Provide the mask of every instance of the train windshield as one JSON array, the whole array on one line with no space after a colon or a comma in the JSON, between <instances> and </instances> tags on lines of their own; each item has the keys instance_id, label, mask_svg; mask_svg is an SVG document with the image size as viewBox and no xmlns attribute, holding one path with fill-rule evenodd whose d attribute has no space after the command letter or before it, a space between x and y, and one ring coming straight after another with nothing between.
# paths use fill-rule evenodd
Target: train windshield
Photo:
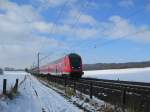
<instances>
[{"instance_id":1,"label":"train windshield","mask_svg":"<svg viewBox=\"0 0 150 112\"><path fill-rule=\"evenodd\" d=\"M81 65L81 60L80 56L76 55L70 55L69 58L70 56L70 60L72 67L77 68L79 68Z\"/></svg>"}]
</instances>

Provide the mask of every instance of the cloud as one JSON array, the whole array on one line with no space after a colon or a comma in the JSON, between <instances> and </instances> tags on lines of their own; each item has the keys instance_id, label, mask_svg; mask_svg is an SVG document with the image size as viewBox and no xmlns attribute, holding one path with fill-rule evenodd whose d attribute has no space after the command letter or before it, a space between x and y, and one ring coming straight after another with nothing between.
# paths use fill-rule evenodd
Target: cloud
<instances>
[{"instance_id":1,"label":"cloud","mask_svg":"<svg viewBox=\"0 0 150 112\"><path fill-rule=\"evenodd\" d=\"M60 6L66 2L68 1L66 0L36 0L37 3L38 1L41 5L45 6L49 7L47 6L52 7L56 7Z\"/></svg>"},{"instance_id":2,"label":"cloud","mask_svg":"<svg viewBox=\"0 0 150 112\"><path fill-rule=\"evenodd\" d=\"M103 33L104 37L115 39L120 39L118 38L126 39L142 43L150 43L150 39L149 34L150 36L150 30L149 26L145 25L137 26L133 24L131 24L128 20L124 19L119 16L112 16L108 19L110 20L106 23L104 25L106 29Z\"/></svg>"},{"instance_id":3,"label":"cloud","mask_svg":"<svg viewBox=\"0 0 150 112\"><path fill-rule=\"evenodd\" d=\"M133 25L129 24L129 22L128 21L124 19L119 16L111 16L109 19L108 23L105 24L106 29L104 35L105 33L106 37L108 36L114 38L119 38L123 36L127 35L136 31L135 27Z\"/></svg>"},{"instance_id":4,"label":"cloud","mask_svg":"<svg viewBox=\"0 0 150 112\"><path fill-rule=\"evenodd\" d=\"M71 10L70 12L70 16L69 14L70 18L69 16L70 22L75 21L75 19L78 19L78 23L80 24L84 24L92 26L97 24L98 22L91 16L87 14L85 14L80 11L75 10Z\"/></svg>"},{"instance_id":5,"label":"cloud","mask_svg":"<svg viewBox=\"0 0 150 112\"><path fill-rule=\"evenodd\" d=\"M150 12L150 0L146 5L146 10Z\"/></svg>"},{"instance_id":6,"label":"cloud","mask_svg":"<svg viewBox=\"0 0 150 112\"><path fill-rule=\"evenodd\" d=\"M37 21L39 22L35 22L32 24L34 28L40 32L45 33L50 32L52 29L54 25L53 23L48 23L41 21Z\"/></svg>"},{"instance_id":7,"label":"cloud","mask_svg":"<svg viewBox=\"0 0 150 112\"><path fill-rule=\"evenodd\" d=\"M36 21L34 20L40 19L40 16L39 15L34 8L30 5L18 5L12 2L10 2L7 0L1 0L0 3L0 9L6 11L8 15L11 20L17 22L15 21L19 22L23 22L25 20L27 22Z\"/></svg>"},{"instance_id":8,"label":"cloud","mask_svg":"<svg viewBox=\"0 0 150 112\"><path fill-rule=\"evenodd\" d=\"M46 10L50 8L54 8L61 7L61 6L72 7L72 5L76 3L77 0L33 0L32 2L33 6L38 7L36 8L40 11Z\"/></svg>"},{"instance_id":9,"label":"cloud","mask_svg":"<svg viewBox=\"0 0 150 112\"><path fill-rule=\"evenodd\" d=\"M47 30L43 24L41 17L35 10L32 6L28 5L18 5L9 1L3 0L1 0L0 3L0 10L3 10L3 13L0 13L0 28L1 26L0 35L0 50L1 54L0 58L1 64L0 66L11 66L21 68L28 66L35 60L35 53L46 48L53 48L53 47L57 48L61 45L63 48L63 42L58 41L53 38L47 37L43 35L39 35L40 31L42 31ZM38 28L38 33L37 31ZM38 26L37 24L38 22Z\"/></svg>"},{"instance_id":10,"label":"cloud","mask_svg":"<svg viewBox=\"0 0 150 112\"><path fill-rule=\"evenodd\" d=\"M149 29L149 26L145 25L143 25L137 26L131 23L130 21L123 18L119 16L112 16L107 19L109 20L103 21L98 21L92 17L93 16L82 14L83 18L81 20L79 19L77 24L75 27L75 20L72 20L72 15L71 18L67 19L66 20L63 24L58 24L56 25L52 23L48 22L41 23L41 22L36 23L36 28L39 32L44 33L51 34L55 34L60 36L64 36L67 38L76 38L80 39L99 38L106 38L111 40L112 39L117 39L119 38L126 39L134 41L145 42L150 43L150 39L149 39L148 35L150 31L144 31L142 30ZM136 35L136 32L140 32L138 33ZM52 27L53 26L55 27ZM142 31L144 32L141 32Z\"/></svg>"},{"instance_id":11,"label":"cloud","mask_svg":"<svg viewBox=\"0 0 150 112\"><path fill-rule=\"evenodd\" d=\"M39 12L33 6L29 5L19 5L15 3L5 0L0 0L0 28L1 26L0 35L0 52L2 53L0 57L1 65L2 66L12 65L16 67L22 67L29 66L36 58L36 52L46 50L57 48L62 49L68 47L64 42L55 39L55 37L60 37L76 39L80 40L82 39L86 40L95 38L98 40L99 38L104 39L109 39L109 40L122 38L123 39L127 39L131 41L141 42L145 42L150 43L149 34L150 36L150 31L147 31L135 34L133 33L150 28L146 25L135 25L130 22L130 20L127 20L119 16L112 16L104 21L100 21L96 19L91 15L83 12L80 10L71 9L68 12L68 16L64 18L61 22L55 23L51 21L44 21ZM55 6L63 5L63 1L52 1ZM135 35L128 35L133 34Z\"/></svg>"},{"instance_id":12,"label":"cloud","mask_svg":"<svg viewBox=\"0 0 150 112\"><path fill-rule=\"evenodd\" d=\"M47 22L42 23L38 22L39 23L35 23L34 26L37 31L43 33L49 34L53 34L61 36L65 36L67 38L74 38L83 39L94 38L98 35L98 31L102 28L98 29L94 28L76 27L72 26L74 25L66 24L55 25L52 23L45 23Z\"/></svg>"},{"instance_id":13,"label":"cloud","mask_svg":"<svg viewBox=\"0 0 150 112\"><path fill-rule=\"evenodd\" d=\"M126 8L135 6L134 5L134 4L133 0L119 0L121 1L117 4L121 7L125 7Z\"/></svg>"}]
</instances>

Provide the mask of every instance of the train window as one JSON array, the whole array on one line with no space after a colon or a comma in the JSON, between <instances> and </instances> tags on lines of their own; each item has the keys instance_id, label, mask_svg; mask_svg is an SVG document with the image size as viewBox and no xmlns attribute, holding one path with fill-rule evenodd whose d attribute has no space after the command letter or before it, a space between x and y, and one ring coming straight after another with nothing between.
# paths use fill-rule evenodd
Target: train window
<instances>
[{"instance_id":1,"label":"train window","mask_svg":"<svg viewBox=\"0 0 150 112\"><path fill-rule=\"evenodd\" d=\"M77 68L79 68L81 65L81 58L79 56L75 55L70 55L70 60L72 67Z\"/></svg>"}]
</instances>

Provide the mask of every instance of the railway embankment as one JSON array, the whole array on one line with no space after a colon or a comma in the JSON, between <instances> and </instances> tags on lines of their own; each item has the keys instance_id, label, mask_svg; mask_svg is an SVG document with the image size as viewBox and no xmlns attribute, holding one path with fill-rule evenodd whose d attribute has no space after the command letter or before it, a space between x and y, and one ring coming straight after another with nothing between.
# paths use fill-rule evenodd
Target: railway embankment
<instances>
[{"instance_id":1,"label":"railway embankment","mask_svg":"<svg viewBox=\"0 0 150 112\"><path fill-rule=\"evenodd\" d=\"M149 112L150 110L150 85L149 83L133 82L127 81L109 80L100 79L88 78L83 78L77 79L60 77L58 76L52 76L50 75L42 77L50 83L55 83L53 84L58 86L56 87L60 90L61 88L65 89L66 92L69 87L71 92L72 91L74 92L70 94L75 94L79 92L80 93L88 96L90 101L94 98L96 98L107 103L112 105L116 108L117 107L121 108L123 111L127 111L127 112L131 110L133 112Z\"/></svg>"}]
</instances>

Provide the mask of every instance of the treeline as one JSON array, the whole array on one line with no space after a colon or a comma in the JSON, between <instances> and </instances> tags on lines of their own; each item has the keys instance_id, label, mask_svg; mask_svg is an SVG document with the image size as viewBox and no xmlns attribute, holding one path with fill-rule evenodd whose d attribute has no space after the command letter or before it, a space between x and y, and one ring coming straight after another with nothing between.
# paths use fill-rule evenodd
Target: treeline
<instances>
[{"instance_id":1,"label":"treeline","mask_svg":"<svg viewBox=\"0 0 150 112\"><path fill-rule=\"evenodd\" d=\"M121 63L103 63L89 64L84 64L83 67L84 70L97 70L112 69L118 69L133 68L137 68L150 67L150 61L146 61L144 62L135 62Z\"/></svg>"},{"instance_id":2,"label":"treeline","mask_svg":"<svg viewBox=\"0 0 150 112\"><path fill-rule=\"evenodd\" d=\"M19 69L7 67L6 68L5 66L4 71L25 71L25 69Z\"/></svg>"}]
</instances>

